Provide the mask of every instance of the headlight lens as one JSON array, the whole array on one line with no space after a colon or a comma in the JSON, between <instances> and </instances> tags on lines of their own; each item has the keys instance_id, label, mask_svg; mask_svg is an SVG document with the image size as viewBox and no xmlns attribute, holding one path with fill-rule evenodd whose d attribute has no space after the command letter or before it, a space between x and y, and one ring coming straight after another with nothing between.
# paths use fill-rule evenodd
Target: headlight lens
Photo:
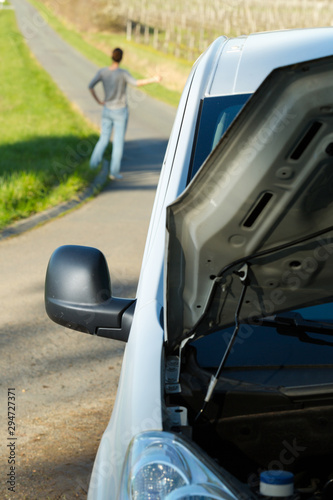
<instances>
[{"instance_id":1,"label":"headlight lens","mask_svg":"<svg viewBox=\"0 0 333 500\"><path fill-rule=\"evenodd\" d=\"M129 447L123 472L120 491L118 497L121 500L237 500L239 489L228 483L231 481L222 482L213 469L199 454L197 450L178 436L170 433L158 431L150 431L138 435L132 441Z\"/></svg>"},{"instance_id":2,"label":"headlight lens","mask_svg":"<svg viewBox=\"0 0 333 500\"><path fill-rule=\"evenodd\" d=\"M187 483L179 472L167 465L156 462L154 463L148 464L141 468L132 480L131 490L132 498L136 500L150 500L159 498L163 498L171 492Z\"/></svg>"}]
</instances>

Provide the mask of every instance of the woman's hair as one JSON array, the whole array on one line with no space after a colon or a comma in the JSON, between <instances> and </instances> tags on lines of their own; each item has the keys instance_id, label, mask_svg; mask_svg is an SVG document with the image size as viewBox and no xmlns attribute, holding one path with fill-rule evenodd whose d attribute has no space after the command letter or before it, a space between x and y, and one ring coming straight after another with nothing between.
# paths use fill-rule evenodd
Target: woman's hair
<instances>
[{"instance_id":1,"label":"woman's hair","mask_svg":"<svg viewBox=\"0 0 333 500\"><path fill-rule=\"evenodd\" d=\"M119 48L115 48L112 53L112 60L118 63L122 60L123 54L123 50Z\"/></svg>"}]
</instances>

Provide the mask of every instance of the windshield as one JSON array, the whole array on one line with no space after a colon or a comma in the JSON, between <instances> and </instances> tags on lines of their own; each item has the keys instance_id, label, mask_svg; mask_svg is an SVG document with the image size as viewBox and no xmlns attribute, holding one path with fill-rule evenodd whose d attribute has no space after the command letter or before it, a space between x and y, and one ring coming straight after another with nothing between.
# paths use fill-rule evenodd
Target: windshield
<instances>
[{"instance_id":1,"label":"windshield","mask_svg":"<svg viewBox=\"0 0 333 500\"><path fill-rule=\"evenodd\" d=\"M234 344L228 358L221 376L262 385L277 386L295 386L333 383L333 329L324 333L314 333L311 329L299 331L297 327L287 323L283 324L277 316L270 326L255 325L245 323L241 324ZM234 326L222 329L191 343L196 350L197 361L200 367L214 369L219 365L233 332ZM333 325L333 302L302 308L288 313L289 318L294 312L306 320L310 320L315 325ZM319 368L319 370L308 370L312 368Z\"/></svg>"},{"instance_id":2,"label":"windshield","mask_svg":"<svg viewBox=\"0 0 333 500\"><path fill-rule=\"evenodd\" d=\"M205 160L218 143L225 132L249 98L251 94L241 94L237 95L212 97L208 97L202 100L198 120L195 138L193 147L191 164L190 169L190 176L189 180L191 180Z\"/></svg>"}]
</instances>

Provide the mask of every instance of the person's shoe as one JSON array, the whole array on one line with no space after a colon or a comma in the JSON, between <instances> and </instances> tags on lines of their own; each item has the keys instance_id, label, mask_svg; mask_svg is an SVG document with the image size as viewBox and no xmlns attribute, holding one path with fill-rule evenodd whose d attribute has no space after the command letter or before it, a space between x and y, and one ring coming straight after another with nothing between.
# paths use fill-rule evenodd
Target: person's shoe
<instances>
[{"instance_id":1,"label":"person's shoe","mask_svg":"<svg viewBox=\"0 0 333 500\"><path fill-rule=\"evenodd\" d=\"M123 176L119 174L110 174L109 177L111 180L119 180L123 179Z\"/></svg>"}]
</instances>

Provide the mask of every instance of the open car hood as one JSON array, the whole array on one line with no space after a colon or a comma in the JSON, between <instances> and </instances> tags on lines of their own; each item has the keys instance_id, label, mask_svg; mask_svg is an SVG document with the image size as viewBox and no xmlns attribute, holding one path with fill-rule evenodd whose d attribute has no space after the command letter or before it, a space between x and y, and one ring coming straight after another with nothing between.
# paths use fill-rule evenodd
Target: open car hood
<instances>
[{"instance_id":1,"label":"open car hood","mask_svg":"<svg viewBox=\"0 0 333 500\"><path fill-rule=\"evenodd\" d=\"M327 57L274 70L250 99L185 191L167 210L167 242L165 284L166 302L165 320L169 347L176 348L188 337L203 335L232 324L245 284L246 289L239 315L240 320L256 321L260 317L331 300L333 282L333 57Z\"/></svg>"}]
</instances>

